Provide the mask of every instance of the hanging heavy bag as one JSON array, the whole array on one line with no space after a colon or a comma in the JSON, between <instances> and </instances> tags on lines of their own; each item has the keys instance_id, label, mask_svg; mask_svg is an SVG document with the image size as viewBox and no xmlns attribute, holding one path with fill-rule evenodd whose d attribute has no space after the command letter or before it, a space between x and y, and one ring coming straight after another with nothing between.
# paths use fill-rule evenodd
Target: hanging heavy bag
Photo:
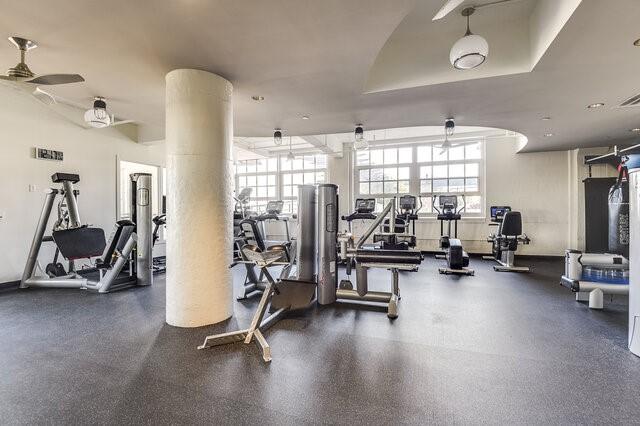
<instances>
[{"instance_id":1,"label":"hanging heavy bag","mask_svg":"<svg viewBox=\"0 0 640 426\"><path fill-rule=\"evenodd\" d=\"M609 189L608 204L609 227L608 232L608 247L610 253L622 255L628 258L629 254L629 187L627 177L627 171L625 167L620 166L618 179L614 185Z\"/></svg>"}]
</instances>

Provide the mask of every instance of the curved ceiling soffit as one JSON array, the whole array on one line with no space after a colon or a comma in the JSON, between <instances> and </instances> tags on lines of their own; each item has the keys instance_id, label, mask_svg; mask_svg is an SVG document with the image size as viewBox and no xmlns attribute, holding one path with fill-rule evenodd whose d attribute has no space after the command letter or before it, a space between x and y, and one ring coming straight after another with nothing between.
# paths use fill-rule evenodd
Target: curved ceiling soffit
<instances>
[{"instance_id":1,"label":"curved ceiling soffit","mask_svg":"<svg viewBox=\"0 0 640 426\"><path fill-rule=\"evenodd\" d=\"M520 2L514 2L510 8L503 8L497 15L481 17L482 32L489 32L495 45L505 52L513 63L506 61L501 56L496 64L492 64L491 70L485 69L460 79L455 76L449 79L445 70L429 68L429 72L435 73L432 77L413 79L408 71L400 69L395 76L380 79L380 72L388 70L390 58L400 59L399 67L404 66L402 56L397 56L397 51L416 50L401 46L407 40L424 36L414 32L417 21L427 19L423 15L430 12L427 3L416 4L398 25L380 50L368 73L364 94L373 97L377 95L397 97L399 92L413 91L413 100L418 108L421 103L417 98L437 98L452 90L452 98L476 83L472 81L483 81L480 86L497 87L508 83L510 75L517 79L531 72L542 58L580 4L582 0L531 0ZM518 152L526 152L529 139L524 133L524 128L509 120L491 120L470 116L470 121L461 121L466 126L479 126L491 128L500 128L514 133L518 138ZM496 20L503 21L511 35L507 40L496 38L492 28L485 25L490 18L495 26ZM460 22L450 20L446 22L440 22L438 32L455 42L455 32L451 33L452 27L456 32ZM442 104L440 113L445 115L436 119L418 123L414 125L437 125L439 119L444 119L446 114L464 120L446 106ZM513 58L518 46L508 39L517 40L518 43L526 43L528 50L526 55ZM526 33L517 31L525 27L530 27ZM428 19L425 25L433 25ZM450 67L447 56L446 66ZM415 66L411 71L416 72Z\"/></svg>"},{"instance_id":2,"label":"curved ceiling soffit","mask_svg":"<svg viewBox=\"0 0 640 426\"><path fill-rule=\"evenodd\" d=\"M384 43L376 50L375 55L372 56L365 76L364 76L362 88L361 90L363 95L370 94L369 90L371 71L375 68L376 64L385 48L388 45L389 41L399 28L406 20L418 7L418 0L413 0L413 5L406 8L406 13L400 16L395 26L393 26L384 39Z\"/></svg>"}]
</instances>

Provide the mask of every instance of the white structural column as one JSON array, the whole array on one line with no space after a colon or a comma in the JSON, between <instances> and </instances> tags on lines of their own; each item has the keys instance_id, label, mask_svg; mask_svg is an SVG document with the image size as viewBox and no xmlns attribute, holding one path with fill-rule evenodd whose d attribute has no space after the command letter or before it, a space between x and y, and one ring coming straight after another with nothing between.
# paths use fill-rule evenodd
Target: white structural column
<instances>
[{"instance_id":1,"label":"white structural column","mask_svg":"<svg viewBox=\"0 0 640 426\"><path fill-rule=\"evenodd\" d=\"M168 324L181 327L196 327L216 323L228 318L233 314L232 295L232 279L229 267L232 250L232 137L233 133L232 84L220 76L203 71L187 69L178 69L166 74L166 142L167 164L167 238L166 319Z\"/></svg>"}]
</instances>

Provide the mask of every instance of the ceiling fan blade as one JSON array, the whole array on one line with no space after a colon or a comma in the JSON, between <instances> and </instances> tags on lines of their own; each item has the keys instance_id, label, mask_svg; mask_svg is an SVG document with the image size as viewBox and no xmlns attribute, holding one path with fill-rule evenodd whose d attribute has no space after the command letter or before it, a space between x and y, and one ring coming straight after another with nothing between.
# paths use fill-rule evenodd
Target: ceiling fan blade
<instances>
[{"instance_id":1,"label":"ceiling fan blade","mask_svg":"<svg viewBox=\"0 0 640 426\"><path fill-rule=\"evenodd\" d=\"M122 119L115 117L111 124L110 125L111 127L116 126L127 124L132 124L136 122L134 120Z\"/></svg>"},{"instance_id":2,"label":"ceiling fan blade","mask_svg":"<svg viewBox=\"0 0 640 426\"><path fill-rule=\"evenodd\" d=\"M441 8L432 19L434 21L439 20L443 18L465 1L463 0L448 0Z\"/></svg>"},{"instance_id":3,"label":"ceiling fan blade","mask_svg":"<svg viewBox=\"0 0 640 426\"><path fill-rule=\"evenodd\" d=\"M27 81L28 82L33 84L46 85L53 85L74 83L81 82L85 81L83 77L77 74L51 74L47 75L43 75Z\"/></svg>"},{"instance_id":4,"label":"ceiling fan blade","mask_svg":"<svg viewBox=\"0 0 640 426\"><path fill-rule=\"evenodd\" d=\"M12 77L8 76L0 75L0 79L8 81L13 81L13 82L17 81L17 79L16 77Z\"/></svg>"}]
</instances>

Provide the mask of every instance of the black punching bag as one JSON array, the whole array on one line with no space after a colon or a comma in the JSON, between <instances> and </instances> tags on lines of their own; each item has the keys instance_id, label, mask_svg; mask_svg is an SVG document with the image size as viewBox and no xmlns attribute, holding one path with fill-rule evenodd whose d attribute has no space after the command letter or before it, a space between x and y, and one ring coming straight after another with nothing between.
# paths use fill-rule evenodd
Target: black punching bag
<instances>
[{"instance_id":1,"label":"black punching bag","mask_svg":"<svg viewBox=\"0 0 640 426\"><path fill-rule=\"evenodd\" d=\"M629 254L629 186L625 169L621 169L617 182L609 189L608 204L609 221L608 240L608 247L610 253L622 255L628 258Z\"/></svg>"}]
</instances>

